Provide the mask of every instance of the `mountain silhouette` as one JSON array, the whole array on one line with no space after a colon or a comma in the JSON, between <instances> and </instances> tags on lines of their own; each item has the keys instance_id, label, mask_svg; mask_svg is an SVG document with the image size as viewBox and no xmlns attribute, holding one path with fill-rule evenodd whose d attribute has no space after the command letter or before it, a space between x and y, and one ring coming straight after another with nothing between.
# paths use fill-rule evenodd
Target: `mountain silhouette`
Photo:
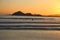
<instances>
[{"instance_id":1,"label":"mountain silhouette","mask_svg":"<svg viewBox=\"0 0 60 40\"><path fill-rule=\"evenodd\" d=\"M15 12L11 15L14 16L43 16L41 15L36 14L32 15L32 13L24 13L20 11L16 11L18 12Z\"/></svg>"},{"instance_id":2,"label":"mountain silhouette","mask_svg":"<svg viewBox=\"0 0 60 40\"><path fill-rule=\"evenodd\" d=\"M25 16L34 16L30 13L26 13Z\"/></svg>"},{"instance_id":3,"label":"mountain silhouette","mask_svg":"<svg viewBox=\"0 0 60 40\"><path fill-rule=\"evenodd\" d=\"M15 12L11 15L21 16L25 15L23 12L19 11Z\"/></svg>"}]
</instances>

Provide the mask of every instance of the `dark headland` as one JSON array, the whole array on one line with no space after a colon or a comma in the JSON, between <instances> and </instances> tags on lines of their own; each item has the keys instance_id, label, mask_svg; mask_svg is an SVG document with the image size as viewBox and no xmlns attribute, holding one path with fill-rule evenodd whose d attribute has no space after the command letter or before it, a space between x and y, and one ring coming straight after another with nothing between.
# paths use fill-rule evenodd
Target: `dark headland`
<instances>
[{"instance_id":1,"label":"dark headland","mask_svg":"<svg viewBox=\"0 0 60 40\"><path fill-rule=\"evenodd\" d=\"M43 15L36 14L28 13L24 13L20 11L16 11L18 12L15 12L11 15L14 16L41 16Z\"/></svg>"}]
</instances>

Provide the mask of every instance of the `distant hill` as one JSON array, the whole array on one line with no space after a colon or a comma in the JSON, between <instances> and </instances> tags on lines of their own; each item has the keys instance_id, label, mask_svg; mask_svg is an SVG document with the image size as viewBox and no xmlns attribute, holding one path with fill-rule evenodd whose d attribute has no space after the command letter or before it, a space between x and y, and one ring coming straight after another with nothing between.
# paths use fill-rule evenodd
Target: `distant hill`
<instances>
[{"instance_id":1,"label":"distant hill","mask_svg":"<svg viewBox=\"0 0 60 40\"><path fill-rule=\"evenodd\" d=\"M32 15L31 13L24 13L20 11L16 11L18 12L15 12L11 15L14 16L43 16L41 15L36 14Z\"/></svg>"}]
</instances>

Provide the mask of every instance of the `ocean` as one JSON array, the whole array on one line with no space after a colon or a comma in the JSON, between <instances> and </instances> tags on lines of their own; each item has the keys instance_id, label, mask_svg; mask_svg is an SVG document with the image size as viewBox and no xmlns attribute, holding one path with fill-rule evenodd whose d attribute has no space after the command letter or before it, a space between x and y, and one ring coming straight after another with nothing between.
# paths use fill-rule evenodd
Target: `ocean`
<instances>
[{"instance_id":1,"label":"ocean","mask_svg":"<svg viewBox=\"0 0 60 40\"><path fill-rule=\"evenodd\" d=\"M10 29L60 29L60 17L44 17L32 16L0 16L0 29L7 29L5 28Z\"/></svg>"},{"instance_id":2,"label":"ocean","mask_svg":"<svg viewBox=\"0 0 60 40\"><path fill-rule=\"evenodd\" d=\"M32 16L0 16L0 40L60 40L60 17L40 17L34 16L36 17Z\"/></svg>"}]
</instances>

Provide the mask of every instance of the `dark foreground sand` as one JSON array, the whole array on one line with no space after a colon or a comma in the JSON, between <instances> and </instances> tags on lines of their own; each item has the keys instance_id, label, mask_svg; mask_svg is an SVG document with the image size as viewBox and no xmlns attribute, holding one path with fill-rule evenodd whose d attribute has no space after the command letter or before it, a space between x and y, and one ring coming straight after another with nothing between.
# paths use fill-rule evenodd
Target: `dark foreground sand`
<instances>
[{"instance_id":1,"label":"dark foreground sand","mask_svg":"<svg viewBox=\"0 0 60 40\"><path fill-rule=\"evenodd\" d=\"M60 40L60 31L52 30L0 30L0 40Z\"/></svg>"}]
</instances>

